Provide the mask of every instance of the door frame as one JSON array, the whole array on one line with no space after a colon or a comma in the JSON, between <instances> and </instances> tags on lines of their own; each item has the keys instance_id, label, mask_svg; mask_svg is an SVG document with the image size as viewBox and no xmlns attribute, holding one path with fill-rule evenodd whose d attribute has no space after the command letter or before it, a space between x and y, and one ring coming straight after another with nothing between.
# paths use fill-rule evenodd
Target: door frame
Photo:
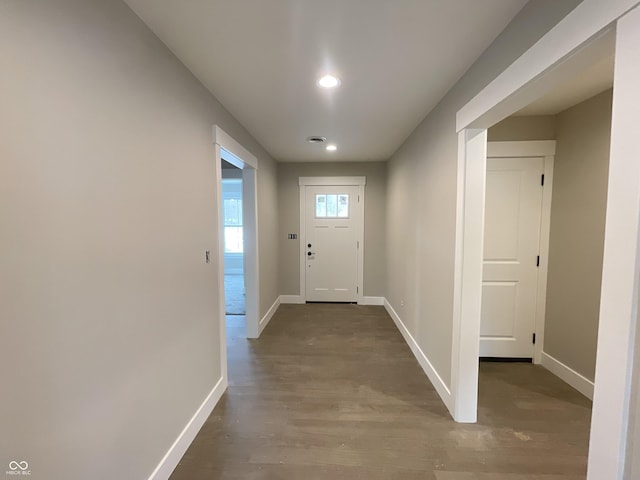
<instances>
[{"instance_id":1,"label":"door frame","mask_svg":"<svg viewBox=\"0 0 640 480\"><path fill-rule=\"evenodd\" d=\"M615 35L615 26L610 24L616 18L596 0L585 0L456 113L456 128L458 133L456 234L454 280L451 387L452 393L451 408L455 421L474 424L477 420L479 339L480 320L487 140L487 129L580 73L583 69L610 52L612 39ZM583 16L590 17L590 22L585 25ZM595 25L600 25L596 31L591 30Z\"/></svg>"},{"instance_id":2,"label":"door frame","mask_svg":"<svg viewBox=\"0 0 640 480\"><path fill-rule=\"evenodd\" d=\"M513 141L487 142L487 158L512 158L535 157L544 159L543 171L544 179L544 187L542 193L542 199L539 236L539 248L540 262L538 272L534 331L536 335L536 340L534 347L533 363L541 364L544 340L545 317L549 252L550 225L553 182L553 170L555 157L556 143L555 139L545 141Z\"/></svg>"},{"instance_id":3,"label":"door frame","mask_svg":"<svg viewBox=\"0 0 640 480\"><path fill-rule=\"evenodd\" d=\"M627 441L631 391L639 386L632 383L633 360L640 347L636 339L640 296L638 281L640 274L640 164L637 160L640 149L635 131L640 103L637 86L640 81L640 12L638 0L615 0L604 5L600 0L584 0L579 5L457 112L456 127L458 134L458 195L454 293L454 333L452 341L452 408L455 421L476 422L477 416L479 299L477 284L481 278L482 253L473 242L482 241L482 211L474 208L474 203L484 200L483 175L478 169L486 155L486 129L519 110L556 86L579 73L604 36L613 35L615 39L615 71L604 251L595 379L587 475L588 480L624 478L625 461L630 454Z\"/></svg>"},{"instance_id":4,"label":"door frame","mask_svg":"<svg viewBox=\"0 0 640 480\"><path fill-rule=\"evenodd\" d=\"M365 192L366 176L346 176L344 177L299 177L298 181L299 189L300 229L300 277L299 282L301 304L306 302L306 246L307 242L306 225L306 186L357 186L359 198L358 207L360 211L360 218L357 227L357 236L359 244L357 261L358 265L357 278L358 285L356 298L359 305L364 303L364 250L365 246L364 239Z\"/></svg>"},{"instance_id":5,"label":"door frame","mask_svg":"<svg viewBox=\"0 0 640 480\"><path fill-rule=\"evenodd\" d=\"M215 173L216 181L218 260L218 298L220 325L221 367L223 378L227 380L226 327L225 296L224 285L224 232L222 212L222 159L242 170L243 224L243 234L245 297L245 322L247 338L256 338L260 335L258 310L259 298L258 276L259 272L258 261L257 176L258 159L218 126L214 124L213 131L213 139L215 147L215 158L216 164Z\"/></svg>"}]
</instances>

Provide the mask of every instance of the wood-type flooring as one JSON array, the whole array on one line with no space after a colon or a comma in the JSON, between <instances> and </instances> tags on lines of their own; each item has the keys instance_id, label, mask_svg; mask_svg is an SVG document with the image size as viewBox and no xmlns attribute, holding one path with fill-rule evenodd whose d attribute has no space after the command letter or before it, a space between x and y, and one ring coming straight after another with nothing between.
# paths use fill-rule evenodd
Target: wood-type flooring
<instances>
[{"instance_id":1,"label":"wood-type flooring","mask_svg":"<svg viewBox=\"0 0 640 480\"><path fill-rule=\"evenodd\" d=\"M243 339L242 317L228 317L228 342L229 387L173 473L171 480L358 480L578 480L586 477L586 468L591 402L542 367L521 363L481 363L478 424L458 424L454 422L383 307L330 304L281 305L259 340Z\"/></svg>"}]
</instances>

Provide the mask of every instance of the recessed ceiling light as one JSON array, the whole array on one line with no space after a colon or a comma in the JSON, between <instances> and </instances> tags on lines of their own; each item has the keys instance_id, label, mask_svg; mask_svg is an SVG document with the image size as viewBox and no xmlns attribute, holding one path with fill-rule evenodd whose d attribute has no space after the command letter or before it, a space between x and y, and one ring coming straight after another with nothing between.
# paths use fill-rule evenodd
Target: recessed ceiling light
<instances>
[{"instance_id":1,"label":"recessed ceiling light","mask_svg":"<svg viewBox=\"0 0 640 480\"><path fill-rule=\"evenodd\" d=\"M324 76L318 80L318 84L320 87L327 88L332 88L336 87L340 84L340 80L336 77L332 75L326 75Z\"/></svg>"},{"instance_id":2,"label":"recessed ceiling light","mask_svg":"<svg viewBox=\"0 0 640 480\"><path fill-rule=\"evenodd\" d=\"M326 148L327 151L335 151L337 150L337 146L333 144L329 144L331 145L327 145Z\"/></svg>"}]
</instances>

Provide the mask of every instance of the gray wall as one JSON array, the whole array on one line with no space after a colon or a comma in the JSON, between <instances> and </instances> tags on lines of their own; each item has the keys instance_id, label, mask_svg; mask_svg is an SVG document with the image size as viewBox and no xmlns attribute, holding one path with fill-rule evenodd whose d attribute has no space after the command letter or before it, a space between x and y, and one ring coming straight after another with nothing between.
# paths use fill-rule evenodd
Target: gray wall
<instances>
[{"instance_id":1,"label":"gray wall","mask_svg":"<svg viewBox=\"0 0 640 480\"><path fill-rule=\"evenodd\" d=\"M385 241L386 219L386 162L350 162L348 163L278 163L278 175L279 249L280 293L286 295L299 295L300 261L299 240L287 240L287 233L300 233L299 193L298 178L302 176L366 176L365 205L364 296L385 296L385 256L386 250Z\"/></svg>"},{"instance_id":2,"label":"gray wall","mask_svg":"<svg viewBox=\"0 0 640 480\"><path fill-rule=\"evenodd\" d=\"M275 161L260 161L257 180L258 225L259 271L258 293L259 297L259 321L266 314L280 296L279 285L275 279L279 279L278 250L278 195L278 168Z\"/></svg>"},{"instance_id":3,"label":"gray wall","mask_svg":"<svg viewBox=\"0 0 640 480\"><path fill-rule=\"evenodd\" d=\"M513 116L507 118L488 129L487 136L488 141L523 141L546 140L552 140L556 138L556 116L552 115L542 115L538 116Z\"/></svg>"},{"instance_id":4,"label":"gray wall","mask_svg":"<svg viewBox=\"0 0 640 480\"><path fill-rule=\"evenodd\" d=\"M627 436L627 446L625 462L625 478L629 479L640 478L640 329L636 329L635 335L634 348L635 355L634 360L632 378L632 385L630 397L629 416L629 428ZM640 309L636 315L636 322L640 325Z\"/></svg>"},{"instance_id":5,"label":"gray wall","mask_svg":"<svg viewBox=\"0 0 640 480\"><path fill-rule=\"evenodd\" d=\"M559 114L557 118L557 141L551 219L548 281L544 349L547 353L589 379L594 380L596 353L605 223L611 120L612 91L609 90Z\"/></svg>"},{"instance_id":6,"label":"gray wall","mask_svg":"<svg viewBox=\"0 0 640 480\"><path fill-rule=\"evenodd\" d=\"M392 158L388 166L387 251L387 298L409 330L445 384L450 386L451 376L454 258L457 176L457 140L455 117L457 111L578 4L577 0L535 0L529 2L436 107L413 132Z\"/></svg>"},{"instance_id":7,"label":"gray wall","mask_svg":"<svg viewBox=\"0 0 640 480\"><path fill-rule=\"evenodd\" d=\"M277 250L272 215L276 208L276 166L267 154L122 2L109 0L8 0L0 3L0 179L0 307L1 315L0 375L3 391L0 407L0 466L17 459L29 461L33 479L146 479L220 378L216 263L204 264L204 250L215 250L217 234L215 169L211 126L216 123L259 158L261 312L277 298L277 263L272 252Z\"/></svg>"}]
</instances>

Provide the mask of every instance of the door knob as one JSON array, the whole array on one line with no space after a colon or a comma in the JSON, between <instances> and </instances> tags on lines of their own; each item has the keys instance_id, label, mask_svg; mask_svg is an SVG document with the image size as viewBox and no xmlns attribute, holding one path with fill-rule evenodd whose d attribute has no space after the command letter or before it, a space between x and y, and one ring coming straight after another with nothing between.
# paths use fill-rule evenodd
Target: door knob
<instances>
[{"instance_id":1,"label":"door knob","mask_svg":"<svg viewBox=\"0 0 640 480\"><path fill-rule=\"evenodd\" d=\"M314 252L308 252L307 255L310 256L314 255L316 253Z\"/></svg>"},{"instance_id":2,"label":"door knob","mask_svg":"<svg viewBox=\"0 0 640 480\"><path fill-rule=\"evenodd\" d=\"M311 248L312 246L312 245L310 242L308 245L308 248Z\"/></svg>"}]
</instances>

